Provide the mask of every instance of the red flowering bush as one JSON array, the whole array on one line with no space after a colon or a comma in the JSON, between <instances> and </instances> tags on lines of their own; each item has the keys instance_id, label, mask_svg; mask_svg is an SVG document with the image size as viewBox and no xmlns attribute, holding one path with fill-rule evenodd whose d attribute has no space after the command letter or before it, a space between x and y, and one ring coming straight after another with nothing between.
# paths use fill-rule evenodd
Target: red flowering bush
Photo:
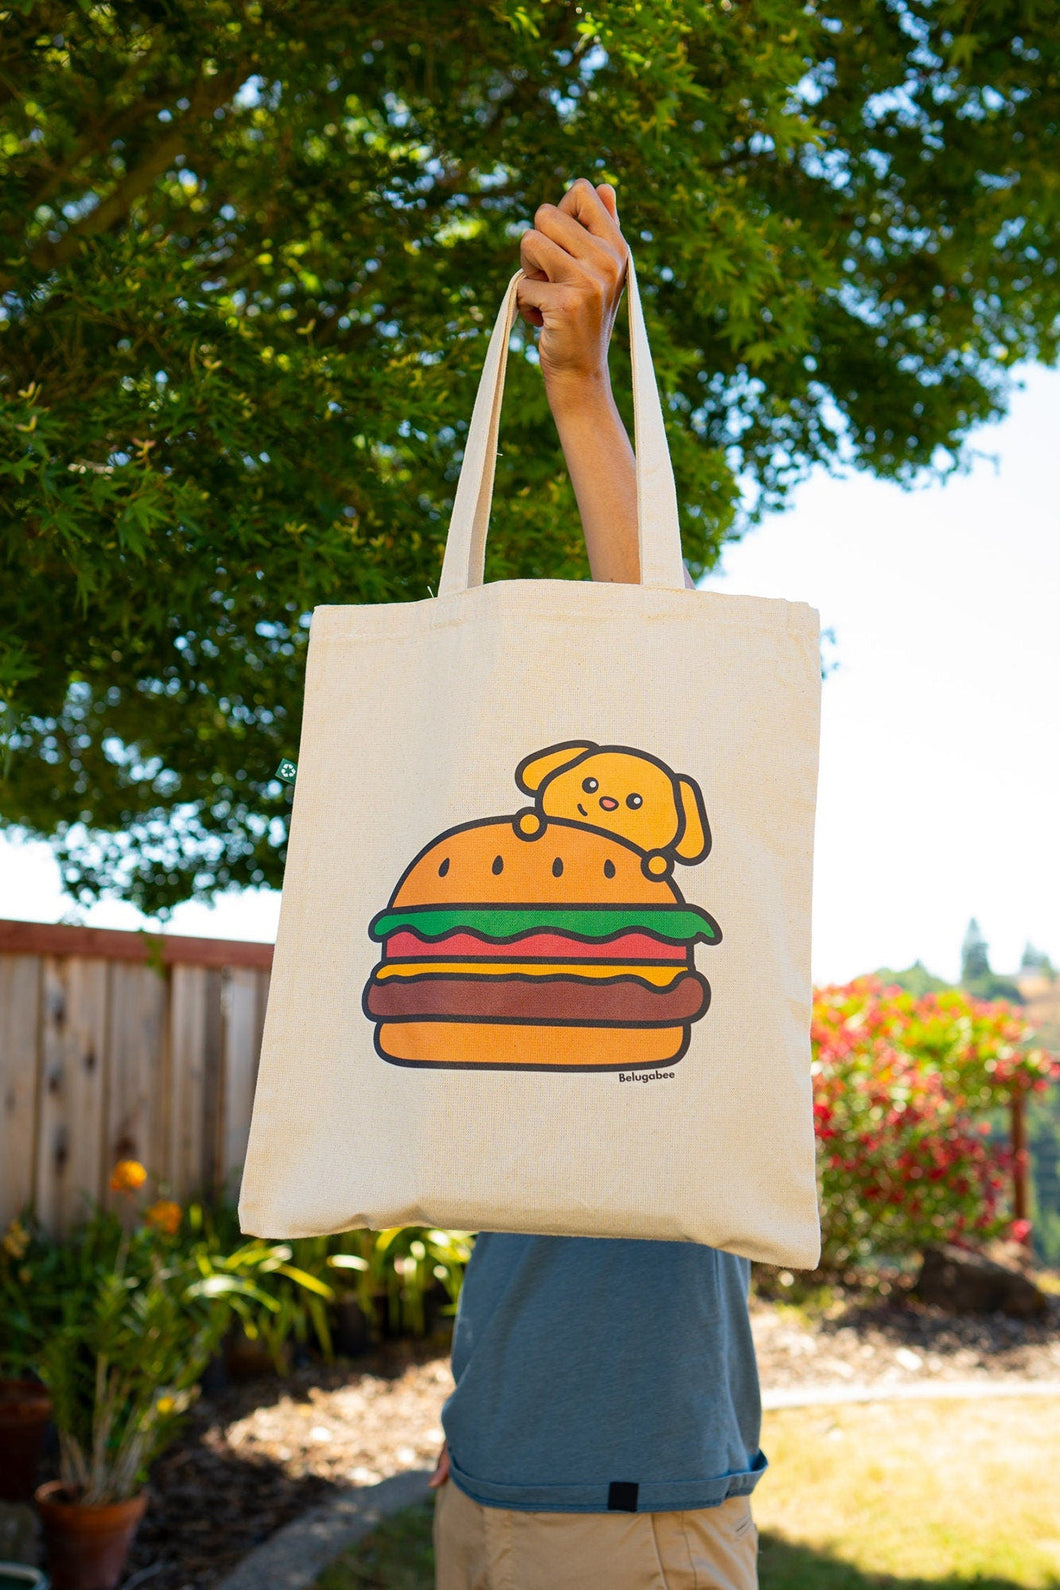
<instances>
[{"instance_id":1,"label":"red flowering bush","mask_svg":"<svg viewBox=\"0 0 1060 1590\"><path fill-rule=\"evenodd\" d=\"M870 977L815 992L812 1028L815 1113L822 1205L823 1265L835 1270L873 1255L903 1256L934 1242L1014 1233L1007 1198L1012 1172L1011 1150L987 1141L991 1129L985 1113L1010 1104L1014 1095L1042 1089L1060 1073L1060 1061L1029 1044L1030 1031L1012 1005L980 1001L958 989L917 997Z\"/></svg>"}]
</instances>

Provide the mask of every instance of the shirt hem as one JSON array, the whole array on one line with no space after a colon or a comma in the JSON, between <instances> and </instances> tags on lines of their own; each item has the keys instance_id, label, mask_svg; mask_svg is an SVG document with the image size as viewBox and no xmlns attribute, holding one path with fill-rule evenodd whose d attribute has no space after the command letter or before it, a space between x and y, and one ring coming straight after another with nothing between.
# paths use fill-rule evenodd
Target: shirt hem
<instances>
[{"instance_id":1,"label":"shirt hem","mask_svg":"<svg viewBox=\"0 0 1060 1590\"><path fill-rule=\"evenodd\" d=\"M605 1513L609 1511L608 1498L611 1481L587 1484L499 1484L468 1475L454 1462L450 1451L450 1476L462 1492L481 1505L509 1510L575 1513ZM637 1512L681 1512L718 1506L733 1497L750 1495L768 1466L768 1459L759 1451L747 1470L701 1480L637 1482Z\"/></svg>"}]
</instances>

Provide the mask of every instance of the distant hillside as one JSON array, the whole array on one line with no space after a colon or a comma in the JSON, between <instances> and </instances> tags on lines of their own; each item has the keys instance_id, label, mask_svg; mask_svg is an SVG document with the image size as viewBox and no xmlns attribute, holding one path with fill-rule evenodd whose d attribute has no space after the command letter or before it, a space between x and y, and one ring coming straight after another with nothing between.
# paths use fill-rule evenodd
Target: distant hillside
<instances>
[{"instance_id":1,"label":"distant hillside","mask_svg":"<svg viewBox=\"0 0 1060 1590\"><path fill-rule=\"evenodd\" d=\"M931 974L919 959L910 967L903 971L896 971L890 968L880 968L874 975L886 984L897 985L917 998L931 992L942 992L954 986Z\"/></svg>"}]
</instances>

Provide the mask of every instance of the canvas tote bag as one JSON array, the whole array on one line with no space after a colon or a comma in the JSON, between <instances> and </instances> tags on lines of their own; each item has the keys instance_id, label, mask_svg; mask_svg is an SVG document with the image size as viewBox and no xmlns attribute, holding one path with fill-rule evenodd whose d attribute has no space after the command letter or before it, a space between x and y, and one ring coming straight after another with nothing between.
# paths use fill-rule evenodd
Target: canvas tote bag
<instances>
[{"instance_id":1,"label":"canvas tote bag","mask_svg":"<svg viewBox=\"0 0 1060 1590\"><path fill-rule=\"evenodd\" d=\"M240 1207L243 1230L276 1238L412 1224L539 1233L696 1240L769 1262L813 1267L819 1252L811 1094L809 924L820 692L818 616L806 605L685 589L675 488L632 259L626 276L632 355L641 583L636 585L547 580L482 582L504 376L519 274L510 283L487 353L458 485L437 597L398 604L318 607L312 617L303 726L274 966Z\"/></svg>"}]
</instances>

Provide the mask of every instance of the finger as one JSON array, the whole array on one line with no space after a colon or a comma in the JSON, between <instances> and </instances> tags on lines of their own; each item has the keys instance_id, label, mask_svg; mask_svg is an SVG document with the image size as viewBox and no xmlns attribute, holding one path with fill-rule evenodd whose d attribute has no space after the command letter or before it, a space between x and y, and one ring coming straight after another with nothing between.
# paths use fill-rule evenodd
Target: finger
<instances>
[{"instance_id":1,"label":"finger","mask_svg":"<svg viewBox=\"0 0 1060 1590\"><path fill-rule=\"evenodd\" d=\"M568 251L536 229L531 229L524 233L520 241L520 257L523 270L532 280L557 281L577 280L583 272Z\"/></svg>"},{"instance_id":2,"label":"finger","mask_svg":"<svg viewBox=\"0 0 1060 1590\"><path fill-rule=\"evenodd\" d=\"M531 285L536 285L536 278L530 277L520 281L517 286L516 305L518 313L529 325L540 328L543 324L543 316L539 305L533 301L530 293Z\"/></svg>"},{"instance_id":3,"label":"finger","mask_svg":"<svg viewBox=\"0 0 1060 1590\"><path fill-rule=\"evenodd\" d=\"M539 315L562 315L571 309L572 299L571 288L562 281L529 281L524 278L515 290L515 302L521 310L536 310ZM534 321L535 326L540 326L540 321Z\"/></svg>"},{"instance_id":4,"label":"finger","mask_svg":"<svg viewBox=\"0 0 1060 1590\"><path fill-rule=\"evenodd\" d=\"M617 214L613 215L597 189L588 179L579 178L565 193L559 207L565 213L573 217L591 233L604 240L613 242L617 223ZM614 190L607 185L613 195Z\"/></svg>"},{"instance_id":5,"label":"finger","mask_svg":"<svg viewBox=\"0 0 1060 1590\"><path fill-rule=\"evenodd\" d=\"M560 283L540 282L523 279L517 285L517 304L520 312L533 324L539 326L544 323L544 318L550 314L561 314L569 311L571 304L571 293L568 286Z\"/></svg>"},{"instance_id":6,"label":"finger","mask_svg":"<svg viewBox=\"0 0 1060 1590\"><path fill-rule=\"evenodd\" d=\"M564 208L570 198L570 194L564 196L560 206L542 204L534 214L535 229L556 243L575 259L598 267L622 254L623 246L620 232L594 191L593 196L595 209L589 213L597 227L595 232L581 217L584 212L575 213L574 207Z\"/></svg>"},{"instance_id":7,"label":"finger","mask_svg":"<svg viewBox=\"0 0 1060 1590\"><path fill-rule=\"evenodd\" d=\"M599 184L596 189L598 195L616 225L620 226L617 207L617 197L614 187L610 184Z\"/></svg>"}]
</instances>

